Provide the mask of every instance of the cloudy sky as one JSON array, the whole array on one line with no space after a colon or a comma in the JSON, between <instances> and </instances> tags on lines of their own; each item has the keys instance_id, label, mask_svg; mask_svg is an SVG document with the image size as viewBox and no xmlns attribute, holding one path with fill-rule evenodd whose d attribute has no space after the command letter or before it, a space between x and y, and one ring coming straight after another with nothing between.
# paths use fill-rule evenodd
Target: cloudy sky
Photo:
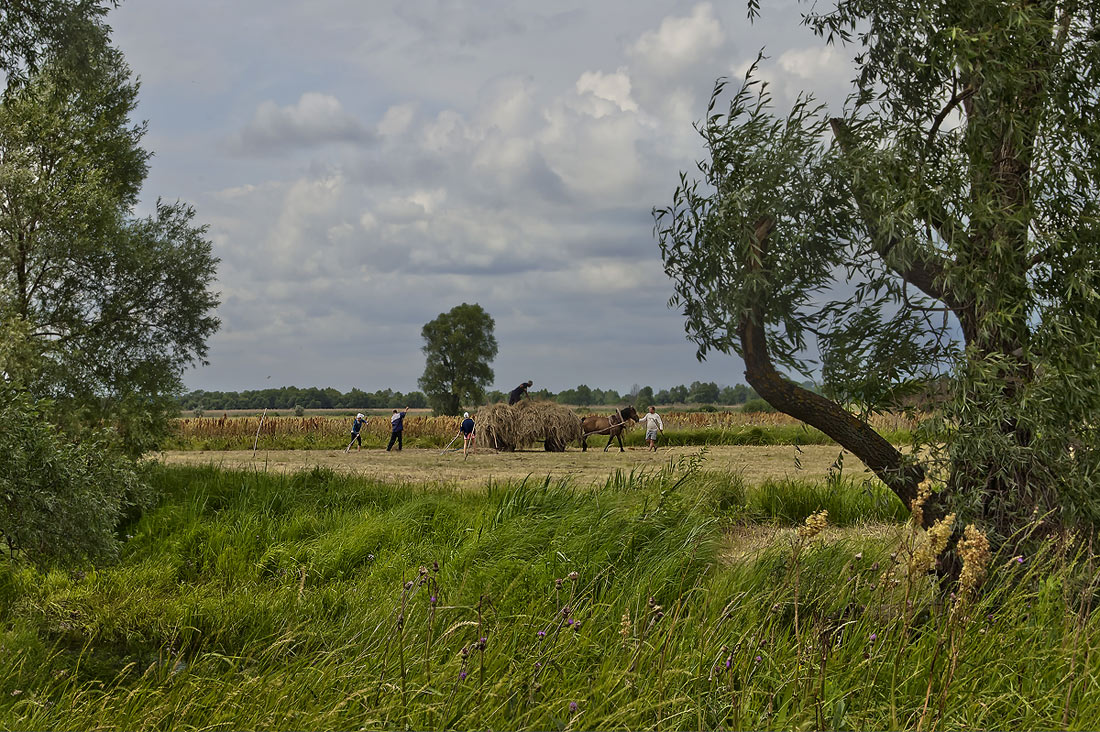
<instances>
[{"instance_id":1,"label":"cloudy sky","mask_svg":"<svg viewBox=\"0 0 1100 732\"><path fill-rule=\"evenodd\" d=\"M669 202L680 170L691 170L702 149L691 123L701 117L716 76L740 76L762 48L770 56L763 69L780 107L808 88L825 100L840 101L852 72L845 54L829 48L800 25L797 0L766 0L763 18L749 25L743 0L718 3L635 0L564 0L560 2L323 0L129 0L109 16L116 40L143 84L138 115L150 123L145 145L156 153L145 191L147 208L159 196L194 203L220 258L221 330L211 341L210 365L186 373L188 388L242 389L281 385L413 389L423 368L420 328L459 302L479 302L495 319L500 352L493 365L498 389L529 379L554 391L580 384L625 390L635 383L664 387L699 380L731 384L744 381L740 359L718 355L698 364L678 313L666 306L673 287L663 273L649 211Z\"/></svg>"}]
</instances>

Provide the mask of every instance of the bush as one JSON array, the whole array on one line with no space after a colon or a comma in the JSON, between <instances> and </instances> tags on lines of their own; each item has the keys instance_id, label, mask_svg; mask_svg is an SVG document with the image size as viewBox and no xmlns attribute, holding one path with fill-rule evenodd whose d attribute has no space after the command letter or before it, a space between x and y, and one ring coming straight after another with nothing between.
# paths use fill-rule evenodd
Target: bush
<instances>
[{"instance_id":1,"label":"bush","mask_svg":"<svg viewBox=\"0 0 1100 732\"><path fill-rule=\"evenodd\" d=\"M294 415L297 417L304 417L304 408L299 404L294 405Z\"/></svg>"},{"instance_id":2,"label":"bush","mask_svg":"<svg viewBox=\"0 0 1100 732\"><path fill-rule=\"evenodd\" d=\"M762 398L754 398L746 401L740 410L744 413L773 413L777 411L772 405Z\"/></svg>"},{"instance_id":3,"label":"bush","mask_svg":"<svg viewBox=\"0 0 1100 732\"><path fill-rule=\"evenodd\" d=\"M115 532L120 521L133 509L140 509L150 503L152 491L136 474L133 463L114 448L103 433L93 433L75 444L58 433L25 394L9 392L0 393L0 518L0 534L11 551L40 566L51 564L70 564L86 560L110 558L117 554L119 542Z\"/></svg>"}]
</instances>

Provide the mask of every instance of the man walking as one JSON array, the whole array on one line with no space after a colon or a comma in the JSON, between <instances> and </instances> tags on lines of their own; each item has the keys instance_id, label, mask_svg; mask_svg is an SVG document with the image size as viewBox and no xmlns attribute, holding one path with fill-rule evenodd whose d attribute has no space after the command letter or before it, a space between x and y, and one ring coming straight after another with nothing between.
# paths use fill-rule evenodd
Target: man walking
<instances>
[{"instance_id":1,"label":"man walking","mask_svg":"<svg viewBox=\"0 0 1100 732\"><path fill-rule=\"evenodd\" d=\"M391 438L387 447L389 452L396 442L398 451L402 451L402 442L403 422L408 410L408 406L402 411L394 409L391 418Z\"/></svg>"},{"instance_id":2,"label":"man walking","mask_svg":"<svg viewBox=\"0 0 1100 732\"><path fill-rule=\"evenodd\" d=\"M473 450L476 437L474 429L475 425L473 420L468 412L465 412L463 421L460 427L460 431L464 440L463 450L464 460L467 456L467 450Z\"/></svg>"},{"instance_id":3,"label":"man walking","mask_svg":"<svg viewBox=\"0 0 1100 732\"><path fill-rule=\"evenodd\" d=\"M644 415L640 421L645 423L647 445L651 451L656 451L656 444L659 433L663 433L663 422L659 414L655 413L655 406L649 406L648 413Z\"/></svg>"},{"instance_id":4,"label":"man walking","mask_svg":"<svg viewBox=\"0 0 1100 732\"><path fill-rule=\"evenodd\" d=\"M533 385L533 381L530 380L521 384L510 392L508 404L513 405L517 403L527 395L527 390Z\"/></svg>"},{"instance_id":5,"label":"man walking","mask_svg":"<svg viewBox=\"0 0 1100 732\"><path fill-rule=\"evenodd\" d=\"M353 421L352 429L351 433L352 439L348 447L349 451L352 443L357 443L357 451L361 451L362 447L361 434L360 434L362 426L366 423L366 418L362 413L358 413Z\"/></svg>"}]
</instances>

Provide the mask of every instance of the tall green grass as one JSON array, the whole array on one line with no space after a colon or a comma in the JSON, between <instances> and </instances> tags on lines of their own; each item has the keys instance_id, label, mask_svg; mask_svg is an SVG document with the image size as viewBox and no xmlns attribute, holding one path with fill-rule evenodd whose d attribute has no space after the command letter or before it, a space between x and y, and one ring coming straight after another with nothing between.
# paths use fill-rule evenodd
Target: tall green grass
<instances>
[{"instance_id":1,"label":"tall green grass","mask_svg":"<svg viewBox=\"0 0 1100 732\"><path fill-rule=\"evenodd\" d=\"M28 729L154 728L619 728L1088 728L1100 713L1100 696L1092 669L1100 636L1091 605L1096 579L1090 559L1053 550L996 566L983 596L961 613L927 576L908 577L890 555L907 551L850 531L840 540L799 539L732 562L721 555L722 528L730 519L797 521L815 500L834 501L821 489L784 482L748 491L735 475L707 472L700 458L689 458L652 472L614 475L597 490L541 479L492 483L477 491L376 482L319 469L289 477L198 468L158 468L155 479L168 496L161 507L132 526L122 562L82 575L0 565L0 727ZM844 497L828 506L854 523L884 517L878 504L856 484L835 483Z\"/></svg>"}]
</instances>

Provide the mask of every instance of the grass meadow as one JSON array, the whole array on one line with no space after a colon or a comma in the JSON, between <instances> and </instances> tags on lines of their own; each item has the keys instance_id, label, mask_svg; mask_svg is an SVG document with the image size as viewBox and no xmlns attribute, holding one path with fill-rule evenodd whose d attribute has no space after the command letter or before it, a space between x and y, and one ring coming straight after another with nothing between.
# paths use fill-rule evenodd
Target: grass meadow
<instances>
[{"instance_id":1,"label":"grass meadow","mask_svg":"<svg viewBox=\"0 0 1100 732\"><path fill-rule=\"evenodd\" d=\"M161 507L122 529L129 536L119 563L82 574L0 564L0 727L26 729L391 729L395 728L622 729L1092 728L1100 717L1094 560L1062 537L1031 557L992 557L981 592L941 592L927 569L931 535L908 528L904 506L870 484L836 476L823 483L779 479L751 484L734 472L710 470L703 450L653 469L616 470L599 486L580 486L563 478L487 480L477 489L375 480L319 468L288 475L154 464L151 475L166 495Z\"/></svg>"}]
</instances>

